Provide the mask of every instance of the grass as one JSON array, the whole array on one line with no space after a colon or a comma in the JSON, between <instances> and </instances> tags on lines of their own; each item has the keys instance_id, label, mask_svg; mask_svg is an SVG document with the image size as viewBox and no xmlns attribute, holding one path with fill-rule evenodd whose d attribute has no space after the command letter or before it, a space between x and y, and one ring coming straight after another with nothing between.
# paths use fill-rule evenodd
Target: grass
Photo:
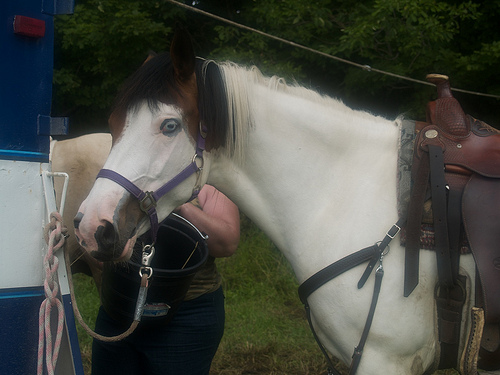
<instances>
[{"instance_id":1,"label":"grass","mask_svg":"<svg viewBox=\"0 0 500 375\"><path fill-rule=\"evenodd\" d=\"M212 365L211 375L249 375L254 374L321 375L326 374L326 362L310 332L306 319L304 309L298 298L297 291L298 286L288 263L269 240L247 219L243 218L240 245L236 254L229 258L219 259L217 264L223 277L223 285L226 297L226 324L224 336ZM83 275L74 275L78 306L85 320L92 328L100 301L92 278ZM91 358L91 337L77 324L85 374L90 374ZM452 375L458 373L453 371L439 371L435 375ZM346 367L339 363L337 369L347 374Z\"/></svg>"},{"instance_id":2,"label":"grass","mask_svg":"<svg viewBox=\"0 0 500 375\"><path fill-rule=\"evenodd\" d=\"M98 292L93 279L83 274L75 274L73 277L75 291L75 295L78 307L83 319L90 328L94 330L94 324L100 304ZM85 375L91 374L91 361L92 339L77 321L76 326L78 334L80 348Z\"/></svg>"},{"instance_id":3,"label":"grass","mask_svg":"<svg viewBox=\"0 0 500 375\"><path fill-rule=\"evenodd\" d=\"M236 254L229 258L218 260L218 266L223 278L223 285L226 297L226 328L224 337L212 367L212 374L324 374L326 367L324 359L313 338L306 321L304 309L298 298L297 291L298 286L293 277L290 266L269 240L252 224L246 220L242 220L242 233L240 246Z\"/></svg>"}]
</instances>

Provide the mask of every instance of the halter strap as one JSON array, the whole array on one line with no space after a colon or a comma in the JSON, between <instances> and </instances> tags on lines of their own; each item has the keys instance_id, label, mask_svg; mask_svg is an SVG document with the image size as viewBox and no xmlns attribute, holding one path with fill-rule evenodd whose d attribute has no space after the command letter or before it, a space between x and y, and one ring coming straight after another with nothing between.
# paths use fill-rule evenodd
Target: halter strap
<instances>
[{"instance_id":1,"label":"halter strap","mask_svg":"<svg viewBox=\"0 0 500 375\"><path fill-rule=\"evenodd\" d=\"M191 163L178 174L154 192L141 190L138 186L122 175L110 169L101 169L96 178L106 178L115 182L124 188L132 195L139 200L140 208L149 217L151 226L151 235L153 243L155 242L159 226L157 213L156 209L157 201L174 188L193 174L198 173L198 178L192 192L192 195L189 201L197 197L201 189L201 174L204 165L203 152L205 150L206 128L200 125L200 129L198 136L196 148L196 152L192 159Z\"/></svg>"}]
</instances>

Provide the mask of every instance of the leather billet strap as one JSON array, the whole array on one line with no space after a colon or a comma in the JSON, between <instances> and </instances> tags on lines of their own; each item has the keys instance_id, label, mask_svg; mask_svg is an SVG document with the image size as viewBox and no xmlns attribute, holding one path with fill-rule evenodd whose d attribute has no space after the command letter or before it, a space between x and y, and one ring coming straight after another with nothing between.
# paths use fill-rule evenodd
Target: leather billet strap
<instances>
[{"instance_id":1,"label":"leather billet strap","mask_svg":"<svg viewBox=\"0 0 500 375\"><path fill-rule=\"evenodd\" d=\"M418 284L419 271L420 229L424 201L429 198L427 192L429 181L431 194L436 246L436 253L440 286L449 287L454 286L456 272L452 272L452 265L458 261L451 262L448 223L448 201L447 184L445 178L443 148L435 144L427 144L427 151L422 152L416 172L408 211L407 234L407 243L405 253L405 271L404 296L408 297Z\"/></svg>"},{"instance_id":2,"label":"leather billet strap","mask_svg":"<svg viewBox=\"0 0 500 375\"><path fill-rule=\"evenodd\" d=\"M430 177L432 200L432 206L434 222L437 263L439 281L440 287L452 287L454 284L451 268L450 248L448 235L447 202L447 190L444 172L444 163L443 150L440 146L429 144L430 173Z\"/></svg>"},{"instance_id":3,"label":"leather billet strap","mask_svg":"<svg viewBox=\"0 0 500 375\"><path fill-rule=\"evenodd\" d=\"M426 198L430 172L429 161L429 154L424 152L417 168L416 176L408 209L408 218L406 226L407 242L405 251L404 296L408 297L419 283L419 265L420 243L420 231L423 212L423 206Z\"/></svg>"},{"instance_id":4,"label":"leather billet strap","mask_svg":"<svg viewBox=\"0 0 500 375\"><path fill-rule=\"evenodd\" d=\"M196 152L192 159L191 163L178 174L154 192L144 191L137 187L134 183L115 171L107 169L101 169L96 178L106 178L115 182L124 188L132 195L139 200L141 210L149 217L151 226L151 232L152 242L155 242L159 226L158 217L156 209L157 201L166 194L192 175L196 173L201 174L203 167L203 152L205 149L206 129L200 127L196 148ZM200 180L198 179L192 193L190 200L195 199L201 188Z\"/></svg>"}]
</instances>

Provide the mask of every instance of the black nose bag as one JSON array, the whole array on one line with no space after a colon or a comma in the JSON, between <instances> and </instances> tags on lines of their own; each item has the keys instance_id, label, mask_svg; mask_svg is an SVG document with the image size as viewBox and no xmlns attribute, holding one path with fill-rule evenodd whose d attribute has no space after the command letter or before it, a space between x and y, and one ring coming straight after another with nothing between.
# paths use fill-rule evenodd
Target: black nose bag
<instances>
[{"instance_id":1,"label":"black nose bag","mask_svg":"<svg viewBox=\"0 0 500 375\"><path fill-rule=\"evenodd\" d=\"M208 250L205 236L191 223L179 215L172 214L160 224L151 265L153 272L150 282L141 323L147 324L152 322L164 324L170 322L184 298L196 271L205 264L208 256ZM106 263L103 268L102 280L101 301L106 312L114 319L124 324L129 324L133 321L136 303L141 281L140 273L142 250L141 240L139 238L131 258L127 263Z\"/></svg>"}]
</instances>

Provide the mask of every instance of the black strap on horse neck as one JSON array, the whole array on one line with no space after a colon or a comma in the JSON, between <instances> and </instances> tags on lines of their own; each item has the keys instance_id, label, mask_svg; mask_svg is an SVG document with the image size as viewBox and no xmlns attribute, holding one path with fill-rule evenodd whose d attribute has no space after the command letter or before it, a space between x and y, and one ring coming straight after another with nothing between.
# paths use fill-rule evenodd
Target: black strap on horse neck
<instances>
[{"instance_id":1,"label":"black strap on horse neck","mask_svg":"<svg viewBox=\"0 0 500 375\"><path fill-rule=\"evenodd\" d=\"M362 335L358 344L355 348L349 374L354 375L359 365L363 351L373 319L380 291L383 274L382 259L385 254L385 250L391 241L399 232L406 221L405 217L399 219L397 223L392 226L382 241L372 246L365 248L347 256L319 271L301 284L298 289L300 299L305 307L307 319L311 330L316 341L327 361L329 367L328 372L329 375L341 375L335 368L332 360L317 335L312 322L310 308L307 299L314 291L329 281L343 273L357 266L369 261L367 267L358 283L358 289L362 288L372 271L377 262L381 262L375 274L375 280L374 291L370 308Z\"/></svg>"},{"instance_id":2,"label":"black strap on horse neck","mask_svg":"<svg viewBox=\"0 0 500 375\"><path fill-rule=\"evenodd\" d=\"M345 272L375 257L378 248L377 244L358 251L341 259L319 271L303 282L298 289L299 298L303 304L307 304L307 297L321 286Z\"/></svg>"},{"instance_id":3,"label":"black strap on horse neck","mask_svg":"<svg viewBox=\"0 0 500 375\"><path fill-rule=\"evenodd\" d=\"M360 362L364 347L370 330L379 296L381 287L382 280L384 273L383 267L379 266L375 273L375 281L373 294L371 303L366 323L360 340L358 346L356 346L353 354L349 374L355 374Z\"/></svg>"}]
</instances>

